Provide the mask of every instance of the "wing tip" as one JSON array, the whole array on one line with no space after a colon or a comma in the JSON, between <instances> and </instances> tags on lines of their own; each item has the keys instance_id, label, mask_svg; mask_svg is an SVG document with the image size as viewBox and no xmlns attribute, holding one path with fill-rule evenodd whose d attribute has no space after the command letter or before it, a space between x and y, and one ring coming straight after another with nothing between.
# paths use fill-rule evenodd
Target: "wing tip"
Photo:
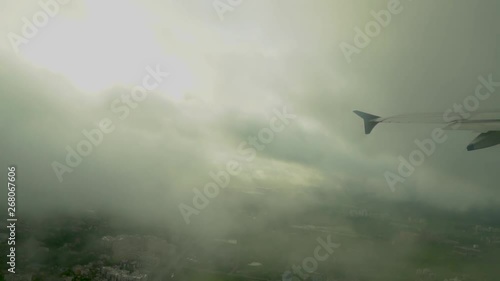
<instances>
[{"instance_id":1,"label":"wing tip","mask_svg":"<svg viewBox=\"0 0 500 281\"><path fill-rule=\"evenodd\" d=\"M363 119L364 123L365 133L367 135L371 133L375 126L379 123L377 120L377 119L381 117L367 113L357 110L353 110L354 113Z\"/></svg>"}]
</instances>

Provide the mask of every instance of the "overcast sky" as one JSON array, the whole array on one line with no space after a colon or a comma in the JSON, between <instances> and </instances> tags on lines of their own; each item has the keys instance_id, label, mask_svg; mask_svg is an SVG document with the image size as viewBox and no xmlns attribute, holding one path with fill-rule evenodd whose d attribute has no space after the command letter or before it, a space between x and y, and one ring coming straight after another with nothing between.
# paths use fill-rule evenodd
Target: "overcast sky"
<instances>
[{"instance_id":1,"label":"overcast sky","mask_svg":"<svg viewBox=\"0 0 500 281\"><path fill-rule=\"evenodd\" d=\"M134 210L174 220L183 220L178 208L180 203L192 204L193 188L201 188L211 180L209 173L223 170L231 159L241 161L242 172L231 178L230 189L249 193L272 189L300 192L313 188L360 191L391 200L418 200L443 209L462 210L472 207L487 207L500 203L498 181L499 147L467 153L465 148L478 134L464 131L448 132L448 139L403 183L392 193L384 177L386 171L397 172L400 154L406 158L416 147L414 140L428 138L436 125L379 125L371 135L365 136L361 119L351 112L356 109L379 115L444 111L473 94L481 76L500 81L500 34L499 1L401 1L399 11L371 42L348 60L339 46L343 42L353 45L357 27L364 28L373 18L371 11L387 10L389 1L349 1L325 0L303 1L245 1L222 14L215 9L212 0L155 1L107 0L73 0L66 4L31 38L18 45L19 53L15 52L9 32L22 36L23 16L32 21L33 15L42 10L37 1L0 1L0 10L4 11L0 21L0 92L1 161L3 166L15 164L18 168L20 210L37 212L104 205L115 210ZM53 169L54 161L64 164L68 146L75 148L84 137L81 130L91 130L107 117L116 128L70 173L64 173L61 183ZM148 75L147 66L170 73L124 120L109 109L114 99L127 94ZM297 117L250 161L242 160L238 148L243 141L268 126L276 111L285 109ZM480 110L499 109L499 89L480 106Z\"/></svg>"}]
</instances>

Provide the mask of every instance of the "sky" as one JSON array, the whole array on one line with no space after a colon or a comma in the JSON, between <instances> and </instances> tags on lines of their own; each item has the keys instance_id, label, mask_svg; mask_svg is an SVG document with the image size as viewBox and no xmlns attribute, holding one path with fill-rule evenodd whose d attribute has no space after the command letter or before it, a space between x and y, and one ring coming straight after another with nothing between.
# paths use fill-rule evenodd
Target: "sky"
<instances>
[{"instance_id":1,"label":"sky","mask_svg":"<svg viewBox=\"0 0 500 281\"><path fill-rule=\"evenodd\" d=\"M437 208L456 211L492 207L500 203L497 173L500 151L497 147L467 153L465 148L478 133L463 131L447 131L448 138L404 181L391 190L384 175L388 171L396 173L402 157L406 159L416 149L415 140L427 139L438 125L380 125L368 136L364 135L362 120L351 112L359 110L383 116L408 113L443 112L473 95L481 77L493 76L493 81L500 81L499 1L400 1L322 1L242 1L232 6L223 1L201 0L166 1L146 0L73 0L57 5L58 9L31 37L18 42L11 35L23 36L24 18L33 23L33 16L43 10L37 1L0 1L0 10L5 11L0 20L0 126L2 133L0 140L2 166L16 165L20 212L35 214L97 208L106 208L139 220L152 217L183 224L182 204L192 207L196 192L212 181L211 172L217 174L237 160L239 169L220 193L262 194L272 189L285 193L304 194L313 189L337 190L367 194L385 200L422 202ZM103 121L113 128L75 168L66 166L67 147L74 149L86 138L81 131L98 129ZM386 25L355 53L347 55L341 44L355 46L357 28L364 29L381 10L388 11L391 5L397 6ZM162 75L145 99L128 107L129 115L112 106L126 106L121 97L130 95L133 88L144 84L144 79L159 68ZM274 136L262 149L250 149L248 138L269 131L270 124L284 112L292 116ZM311 202L289 201L285 196L274 205L277 210L301 209ZM481 104L478 111L498 110L500 88ZM56 162L72 169L59 178L54 166ZM192 223L211 213L209 208L189 217ZM217 207L217 195L208 204Z\"/></svg>"}]
</instances>

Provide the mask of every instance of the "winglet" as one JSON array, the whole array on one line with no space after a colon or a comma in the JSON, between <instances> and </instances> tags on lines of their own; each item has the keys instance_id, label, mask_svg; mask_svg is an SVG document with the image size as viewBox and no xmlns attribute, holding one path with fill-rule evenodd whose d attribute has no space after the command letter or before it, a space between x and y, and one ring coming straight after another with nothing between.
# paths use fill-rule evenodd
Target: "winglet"
<instances>
[{"instance_id":1,"label":"winglet","mask_svg":"<svg viewBox=\"0 0 500 281\"><path fill-rule=\"evenodd\" d=\"M379 122L377 121L376 120L381 117L374 115L370 114L356 110L355 109L354 113L359 116L364 120L365 134L370 134L373 129Z\"/></svg>"}]
</instances>

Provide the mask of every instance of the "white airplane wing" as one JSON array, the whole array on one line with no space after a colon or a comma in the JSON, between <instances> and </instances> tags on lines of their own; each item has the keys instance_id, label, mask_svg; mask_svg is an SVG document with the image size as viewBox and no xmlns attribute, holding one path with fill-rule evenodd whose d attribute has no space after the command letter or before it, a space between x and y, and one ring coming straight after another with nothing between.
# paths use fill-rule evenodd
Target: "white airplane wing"
<instances>
[{"instance_id":1,"label":"white airplane wing","mask_svg":"<svg viewBox=\"0 0 500 281\"><path fill-rule=\"evenodd\" d=\"M443 124L442 129L449 130L467 130L479 132L481 134L467 146L467 151L476 150L500 144L500 111L481 112L469 113L461 115L457 113L453 113L445 114L441 113L411 114L399 115L388 117L382 117L355 110L354 113L361 117L364 121L365 134L370 134L376 125L380 123L411 123L434 124Z\"/></svg>"}]
</instances>

